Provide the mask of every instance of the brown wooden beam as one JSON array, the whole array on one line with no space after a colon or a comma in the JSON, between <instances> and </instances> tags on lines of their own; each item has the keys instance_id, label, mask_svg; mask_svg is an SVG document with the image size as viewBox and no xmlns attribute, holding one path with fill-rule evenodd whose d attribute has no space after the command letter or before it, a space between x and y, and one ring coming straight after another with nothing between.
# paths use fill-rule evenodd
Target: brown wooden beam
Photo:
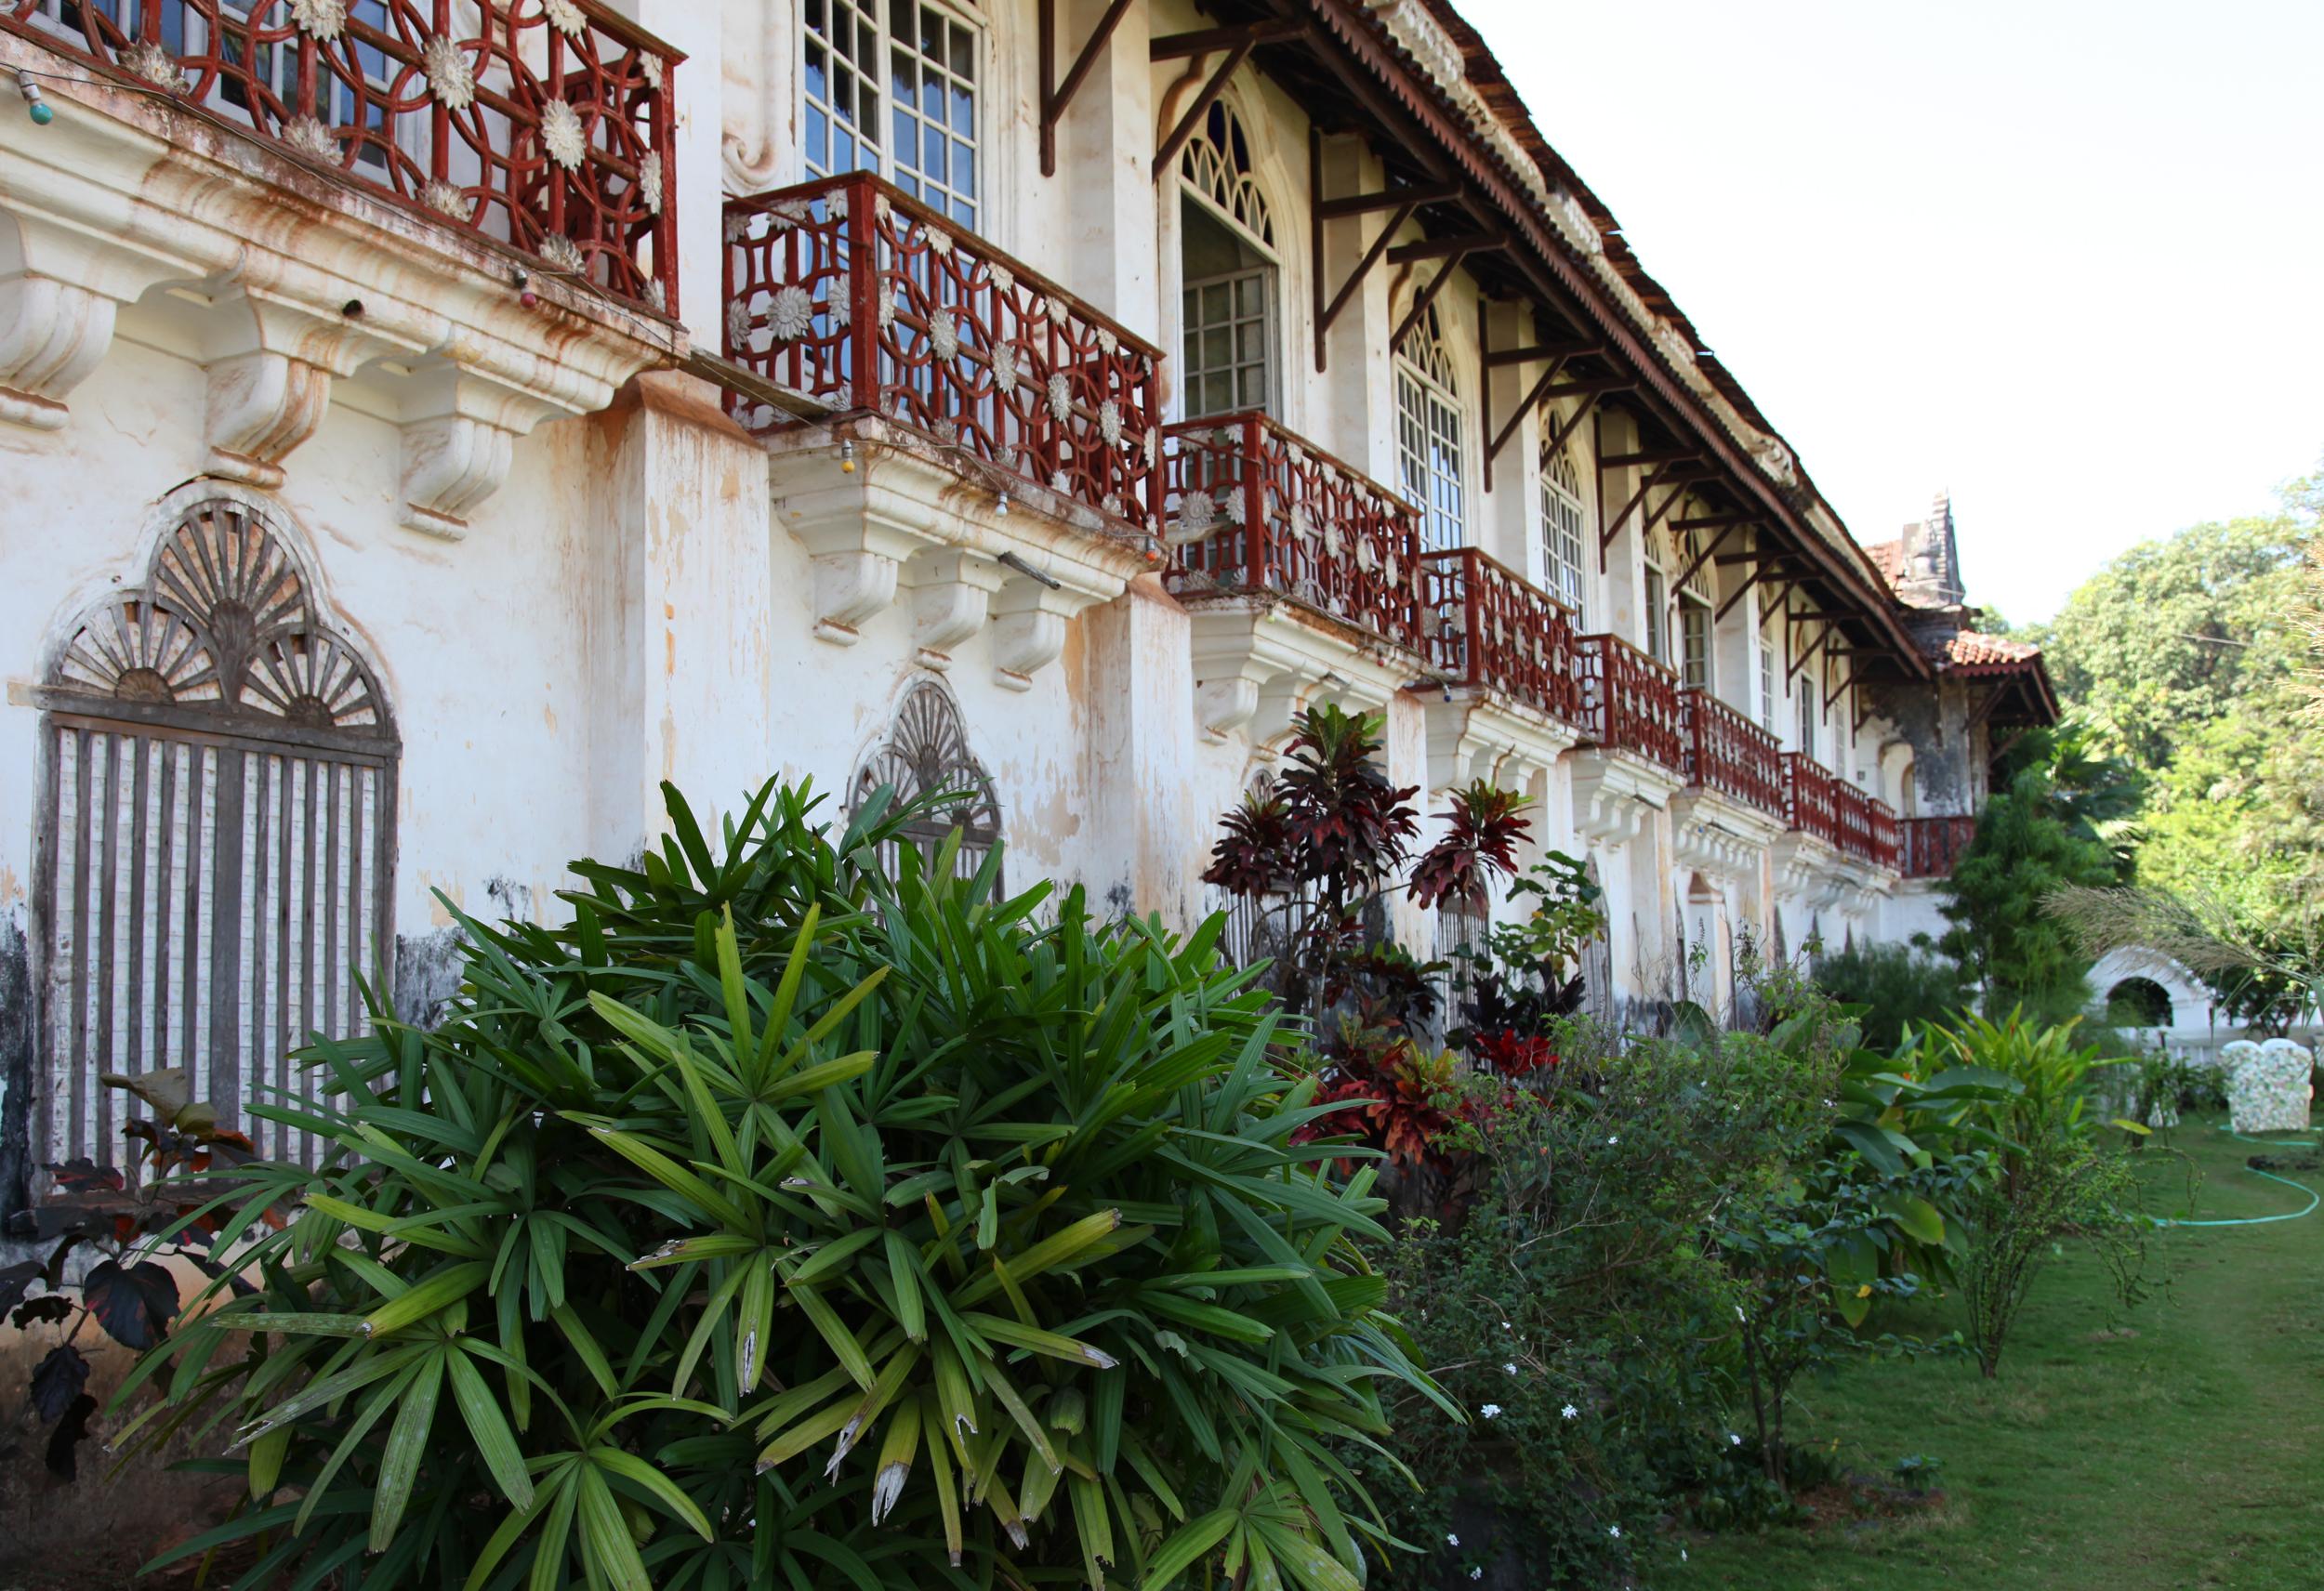
<instances>
[{"instance_id":1,"label":"brown wooden beam","mask_svg":"<svg viewBox=\"0 0 2324 1591\"><path fill-rule=\"evenodd\" d=\"M1056 80L1057 7L1063 0L1039 0L1038 40L1040 76L1040 164L1043 176L1056 175L1056 130L1059 121L1095 65L1097 58L1129 8L1130 0L1113 0L1061 83Z\"/></svg>"},{"instance_id":2,"label":"brown wooden beam","mask_svg":"<svg viewBox=\"0 0 2324 1591\"><path fill-rule=\"evenodd\" d=\"M1447 183L1391 188L1377 193L1347 196L1322 202L1317 210L1318 216L1327 220L1360 216L1410 204L1418 206L1447 202L1460 197L1462 191L1458 185Z\"/></svg>"},{"instance_id":3,"label":"brown wooden beam","mask_svg":"<svg viewBox=\"0 0 2324 1591\"><path fill-rule=\"evenodd\" d=\"M1830 636L1831 629L1828 626L1819 632L1816 640L1793 659L1786 673L1787 687L1799 669L1823 647ZM1787 638L1790 635L1793 626L1788 624L1786 627Z\"/></svg>"},{"instance_id":4,"label":"brown wooden beam","mask_svg":"<svg viewBox=\"0 0 2324 1591\"><path fill-rule=\"evenodd\" d=\"M1430 259L1461 257L1471 253L1496 251L1509 247L1511 241L1505 233L1473 233L1422 240L1392 247L1386 256L1390 265L1404 265Z\"/></svg>"},{"instance_id":5,"label":"brown wooden beam","mask_svg":"<svg viewBox=\"0 0 2324 1591\"><path fill-rule=\"evenodd\" d=\"M1714 625L1724 618L1763 578L1770 578L1772 573L1767 564L1758 562L1751 569L1741 585L1719 606L1714 614ZM1789 586L1786 585L1779 599L1788 598Z\"/></svg>"},{"instance_id":6,"label":"brown wooden beam","mask_svg":"<svg viewBox=\"0 0 2324 1591\"><path fill-rule=\"evenodd\" d=\"M1672 520L1673 527L1681 529L1708 529L1756 524L1763 521L1765 515L1746 513L1724 513L1684 518Z\"/></svg>"},{"instance_id":7,"label":"brown wooden beam","mask_svg":"<svg viewBox=\"0 0 2324 1591\"><path fill-rule=\"evenodd\" d=\"M1603 353L1603 344L1582 339L1568 342L1553 342L1530 345L1525 347L1494 351L1487 355L1486 362L1489 369L1533 362L1546 359L1562 360Z\"/></svg>"},{"instance_id":8,"label":"brown wooden beam","mask_svg":"<svg viewBox=\"0 0 2324 1591\"><path fill-rule=\"evenodd\" d=\"M1625 467L1634 466L1700 462L1700 450L1680 447L1646 450L1607 455L1600 461L1602 468Z\"/></svg>"},{"instance_id":9,"label":"brown wooden beam","mask_svg":"<svg viewBox=\"0 0 2324 1591\"><path fill-rule=\"evenodd\" d=\"M1543 450L1546 454L1560 452L1583 420L1591 415L1599 401L1599 395L1592 394L1585 396L1572 416L1551 433L1544 442Z\"/></svg>"},{"instance_id":10,"label":"brown wooden beam","mask_svg":"<svg viewBox=\"0 0 2324 1591\"><path fill-rule=\"evenodd\" d=\"M1149 59L1157 62L1204 56L1219 51L1286 41L1301 36L1308 31L1305 22L1293 19L1282 19L1209 28L1155 37L1150 41Z\"/></svg>"},{"instance_id":11,"label":"brown wooden beam","mask_svg":"<svg viewBox=\"0 0 2324 1591\"><path fill-rule=\"evenodd\" d=\"M1459 269L1469 250L1464 250L1446 256L1438 272L1417 296L1389 339L1388 348L1393 353Z\"/></svg>"},{"instance_id":12,"label":"brown wooden beam","mask_svg":"<svg viewBox=\"0 0 2324 1591\"><path fill-rule=\"evenodd\" d=\"M1620 376L1583 378L1565 382L1545 393L1546 398L1554 399L1574 396L1600 395L1632 390L1638 384L1633 378Z\"/></svg>"},{"instance_id":13,"label":"brown wooden beam","mask_svg":"<svg viewBox=\"0 0 2324 1591\"><path fill-rule=\"evenodd\" d=\"M1248 56L1253 46L1248 39L1228 48L1223 59L1157 151L1153 164L1152 177L1157 182L1201 123L1233 74Z\"/></svg>"},{"instance_id":14,"label":"brown wooden beam","mask_svg":"<svg viewBox=\"0 0 2324 1591\"><path fill-rule=\"evenodd\" d=\"M1732 522L1720 530L1705 550L1695 559L1673 584L1673 589L1683 590L1716 551L1739 527ZM1686 524L1686 520L1675 519L1670 522L1675 527Z\"/></svg>"},{"instance_id":15,"label":"brown wooden beam","mask_svg":"<svg viewBox=\"0 0 2324 1591\"><path fill-rule=\"evenodd\" d=\"M1512 438L1526 417L1540 402L1565 362L1563 358L1551 362L1512 414L1507 424L1499 434L1491 437L1484 464L1484 483L1486 491L1492 491L1493 460ZM1489 433L1491 423L1489 402L1485 411L1485 426ZM1484 382L1489 393L1490 380L1489 375Z\"/></svg>"}]
</instances>

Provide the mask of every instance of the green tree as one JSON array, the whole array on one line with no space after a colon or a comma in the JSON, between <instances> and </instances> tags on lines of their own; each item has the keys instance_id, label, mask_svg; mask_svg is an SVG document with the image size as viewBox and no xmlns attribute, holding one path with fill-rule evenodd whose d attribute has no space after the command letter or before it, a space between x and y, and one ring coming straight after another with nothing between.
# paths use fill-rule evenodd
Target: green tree
<instances>
[{"instance_id":1,"label":"green tree","mask_svg":"<svg viewBox=\"0 0 2324 1591\"><path fill-rule=\"evenodd\" d=\"M2084 730L2070 725L2063 730L2029 735L2005 760L2003 780L1980 816L1974 838L1946 882L1943 913L1953 926L1939 944L1983 982L1987 1010L1999 1012L2020 1006L2047 1015L2071 1016L2087 997L2081 982L2092 962L2075 934L2043 908L2047 897L2068 887L2101 888L2121 882L2127 867L2119 844L2127 813L2136 805L2135 788L2121 765L2091 756Z\"/></svg>"}]
</instances>

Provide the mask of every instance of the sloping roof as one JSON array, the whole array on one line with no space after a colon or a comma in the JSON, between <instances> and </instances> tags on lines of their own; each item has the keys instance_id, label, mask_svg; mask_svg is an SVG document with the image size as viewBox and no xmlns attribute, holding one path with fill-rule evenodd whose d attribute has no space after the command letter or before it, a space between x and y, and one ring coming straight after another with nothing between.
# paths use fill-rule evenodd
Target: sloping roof
<instances>
[{"instance_id":1,"label":"sloping roof","mask_svg":"<svg viewBox=\"0 0 2324 1591\"><path fill-rule=\"evenodd\" d=\"M1863 551L1893 593L1900 585L1905 568L1905 548L1903 539L1899 537L1883 542L1866 545Z\"/></svg>"},{"instance_id":2,"label":"sloping roof","mask_svg":"<svg viewBox=\"0 0 2324 1591\"><path fill-rule=\"evenodd\" d=\"M1954 668L2014 667L2039 662L2042 650L2036 644L1964 629L1949 638L1946 649L1946 662Z\"/></svg>"},{"instance_id":3,"label":"sloping roof","mask_svg":"<svg viewBox=\"0 0 2324 1591\"><path fill-rule=\"evenodd\" d=\"M1416 112L1424 99L1455 134L1446 147L1474 178L1500 190L1497 203L1529 232L1538 256L1580 298L1585 314L1607 331L1655 388L1681 411L1712 456L1733 458L1754 495L1822 550L1823 579L1835 576L1908 670L1926 668L1925 658L1904 629L1881 576L1778 435L1662 288L1641 269L1612 215L1545 139L1480 33L1445 0L1303 0L1333 36L1385 81L1393 96Z\"/></svg>"}]
</instances>

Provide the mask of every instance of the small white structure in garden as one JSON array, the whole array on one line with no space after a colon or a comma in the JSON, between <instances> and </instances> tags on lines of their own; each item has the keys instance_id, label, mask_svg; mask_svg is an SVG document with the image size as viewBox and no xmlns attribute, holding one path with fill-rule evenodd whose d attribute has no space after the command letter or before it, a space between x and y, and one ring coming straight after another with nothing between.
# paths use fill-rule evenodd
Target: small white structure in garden
<instances>
[{"instance_id":1,"label":"small white structure in garden","mask_svg":"<svg viewBox=\"0 0 2324 1591\"><path fill-rule=\"evenodd\" d=\"M2222 1047L2222 1061L2228 1068L2227 1085L2231 1130L2240 1133L2305 1131L2310 1124L2313 1057L2307 1048L2287 1039L2271 1039L2261 1045L2240 1040Z\"/></svg>"}]
</instances>

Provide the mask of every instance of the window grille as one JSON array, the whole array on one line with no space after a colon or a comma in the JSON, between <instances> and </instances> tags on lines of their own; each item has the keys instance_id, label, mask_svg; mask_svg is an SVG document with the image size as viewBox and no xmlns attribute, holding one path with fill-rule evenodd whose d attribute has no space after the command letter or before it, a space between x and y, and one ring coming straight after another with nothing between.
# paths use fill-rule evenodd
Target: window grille
<instances>
[{"instance_id":1,"label":"window grille","mask_svg":"<svg viewBox=\"0 0 2324 1591\"><path fill-rule=\"evenodd\" d=\"M1578 471L1566 449L1543 456L1541 467L1541 532L1543 568L1548 589L1573 610L1577 633L1590 632L1585 589L1584 545L1587 522Z\"/></svg>"},{"instance_id":2,"label":"window grille","mask_svg":"<svg viewBox=\"0 0 2324 1591\"><path fill-rule=\"evenodd\" d=\"M1444 343L1434 305L1398 350L1396 364L1399 484L1405 496L1421 509L1421 536L1424 546L1434 551L1465 546L1465 465L1462 420L1451 360Z\"/></svg>"},{"instance_id":3,"label":"window grille","mask_svg":"<svg viewBox=\"0 0 2324 1591\"><path fill-rule=\"evenodd\" d=\"M1645 650L1654 660L1667 664L1670 661L1670 641L1668 630L1668 596L1664 571L1657 565L1649 561L1644 567L1643 609Z\"/></svg>"},{"instance_id":4,"label":"window grille","mask_svg":"<svg viewBox=\"0 0 2324 1591\"><path fill-rule=\"evenodd\" d=\"M852 783L852 809L859 809L878 788L891 787L899 805L928 796L942 796L945 799L918 815L905 827L901 843L908 843L931 864L956 828L963 834L955 866L956 876L971 877L1003 840L1002 814L990 776L971 750L957 706L941 686L924 679L910 687L900 703L888 737L865 758ZM900 858L895 845L883 848L882 861L892 873Z\"/></svg>"},{"instance_id":5,"label":"window grille","mask_svg":"<svg viewBox=\"0 0 2324 1591\"><path fill-rule=\"evenodd\" d=\"M944 7L919 0L803 0L803 158L810 177L856 170L875 171L970 229L977 226L981 201L981 154L977 129L981 35L975 26Z\"/></svg>"},{"instance_id":6,"label":"window grille","mask_svg":"<svg viewBox=\"0 0 2324 1591\"><path fill-rule=\"evenodd\" d=\"M185 1068L191 1097L215 1103L221 1124L246 1132L265 1156L313 1160L308 1136L246 1116L246 1105L274 1090L312 1098L313 1075L288 1057L314 1032L349 1037L368 1025L358 980L385 980L390 969L398 740L372 667L328 617L286 541L241 502L218 498L191 507L161 541L139 585L115 593L77 625L38 691L45 769L34 857L42 960L42 1158L113 1160L125 1124L149 1112L97 1075Z\"/></svg>"}]
</instances>

